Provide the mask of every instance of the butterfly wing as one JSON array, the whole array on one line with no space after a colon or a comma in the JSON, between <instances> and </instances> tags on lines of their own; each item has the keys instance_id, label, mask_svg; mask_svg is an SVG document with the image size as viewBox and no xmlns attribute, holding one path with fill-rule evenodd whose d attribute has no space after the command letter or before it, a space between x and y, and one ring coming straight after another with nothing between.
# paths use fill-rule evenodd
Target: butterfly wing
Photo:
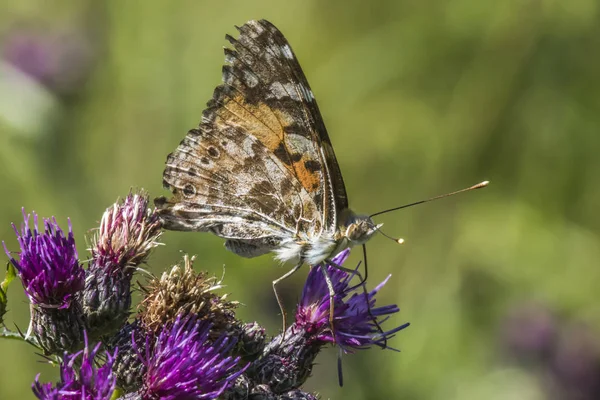
<instances>
[{"instance_id":1,"label":"butterfly wing","mask_svg":"<svg viewBox=\"0 0 600 400\"><path fill-rule=\"evenodd\" d=\"M241 27L239 39L225 36L235 49L225 49L227 65L223 66L223 84L217 87L204 112L200 128L191 130L173 153L168 156L162 182L174 193L172 199L158 198L155 203L167 229L209 231L230 240L228 248L244 248L249 255L261 254L279 246L282 241L303 233L309 236L317 236L324 230L335 231L337 211L347 207L346 193L339 168L317 106L305 77L289 45L279 30L267 21L251 21Z\"/></svg>"},{"instance_id":2,"label":"butterfly wing","mask_svg":"<svg viewBox=\"0 0 600 400\"><path fill-rule=\"evenodd\" d=\"M286 143L291 155L305 153L306 159L296 163L292 157L293 167L300 178L310 176L311 166L322 168L320 175L322 185L311 192L323 219L323 225L330 230L335 230L337 223L336 217L343 210L348 208L348 201L342 175L332 145L315 99L309 84L290 45L281 32L272 24L265 20L251 21L239 28L241 34L237 45L228 37L246 65L255 66L258 70L267 68L274 74L265 74L272 79L263 79L270 89L265 101L276 109L281 109L292 116L292 124L286 128ZM260 65L256 65L259 58L266 61ZM260 55L261 46L267 49ZM309 188L309 183L305 181L304 186Z\"/></svg>"}]
</instances>

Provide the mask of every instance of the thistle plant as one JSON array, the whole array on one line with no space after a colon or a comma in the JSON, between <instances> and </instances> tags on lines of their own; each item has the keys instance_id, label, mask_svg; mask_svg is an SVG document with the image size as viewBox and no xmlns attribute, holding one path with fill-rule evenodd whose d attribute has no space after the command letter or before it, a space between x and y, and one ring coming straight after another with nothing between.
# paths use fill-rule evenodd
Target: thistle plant
<instances>
[{"instance_id":1,"label":"thistle plant","mask_svg":"<svg viewBox=\"0 0 600 400\"><path fill-rule=\"evenodd\" d=\"M131 280L137 266L145 261L153 248L159 245L158 239L161 234L161 227L157 216L148 209L148 195L142 193L130 193L123 201L119 201L105 211L99 228L93 237L90 249L91 257L85 280L85 289L82 302L92 335L96 338L113 334L126 322L130 314L131 302Z\"/></svg>"},{"instance_id":2,"label":"thistle plant","mask_svg":"<svg viewBox=\"0 0 600 400\"><path fill-rule=\"evenodd\" d=\"M16 269L30 303L31 320L28 334L33 333L41 349L46 353L57 353L68 350L76 350L82 341L85 323L80 300L85 281L85 271L79 261L70 220L67 236L62 230L55 219L43 219L44 230L40 231L38 225L38 216L33 213L33 226L29 225L32 217L23 211L24 222L20 231L13 225L21 250L16 256L8 250L5 243L4 247L11 263Z\"/></svg>"},{"instance_id":3,"label":"thistle plant","mask_svg":"<svg viewBox=\"0 0 600 400\"><path fill-rule=\"evenodd\" d=\"M65 353L60 364L60 381L55 384L49 383L40 383L38 374L32 387L34 395L41 400L63 399L67 400L88 399L110 399L116 388L116 379L112 369L115 353L105 353L103 365L99 367L95 363L102 344L98 342L91 351L88 345L87 335L84 335L84 350L71 354Z\"/></svg>"},{"instance_id":4,"label":"thistle plant","mask_svg":"<svg viewBox=\"0 0 600 400\"><path fill-rule=\"evenodd\" d=\"M269 400L318 399L317 395L302 389L321 350L327 346L336 346L341 353L348 354L374 346L393 349L387 345L393 336L409 324L403 324L384 330L381 326L400 309L395 305L377 306L377 294L387 282L389 277L369 292L355 284L358 275L336 267L346 263L350 250L344 250L333 259L331 265L319 265L311 268L296 308L294 323L278 335L270 336L260 324L238 320L236 312L240 305L221 292L224 286L222 281L206 272L194 270L194 257L184 256L182 261L155 278L140 274L143 298L137 306L132 305L132 279L142 264L149 258L161 235L161 222L149 207L148 196L143 192L133 192L106 210L99 228L90 238L89 255L83 260L79 258L70 221L66 234L54 218L42 220L43 229L39 227L37 214L24 214L21 230L15 228L20 251L12 251L3 243L10 262L7 277L0 285L0 319L8 304L7 288L13 271L20 278L30 303L30 326L25 334L4 328L0 337L17 337L32 344L60 368L60 381L53 383L41 383L38 375L31 386L38 399L188 399ZM331 297L325 277L330 280L336 294Z\"/></svg>"}]
</instances>

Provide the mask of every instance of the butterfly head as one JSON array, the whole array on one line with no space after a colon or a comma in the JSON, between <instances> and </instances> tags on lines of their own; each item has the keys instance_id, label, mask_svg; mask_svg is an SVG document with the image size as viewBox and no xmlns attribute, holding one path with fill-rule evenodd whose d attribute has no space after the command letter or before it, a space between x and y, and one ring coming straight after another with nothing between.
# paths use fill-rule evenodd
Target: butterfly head
<instances>
[{"instance_id":1,"label":"butterfly head","mask_svg":"<svg viewBox=\"0 0 600 400\"><path fill-rule=\"evenodd\" d=\"M349 214L344 224L343 225L342 234L349 242L352 246L357 245L361 245L367 242L378 230L383 224L375 224L369 216Z\"/></svg>"}]
</instances>

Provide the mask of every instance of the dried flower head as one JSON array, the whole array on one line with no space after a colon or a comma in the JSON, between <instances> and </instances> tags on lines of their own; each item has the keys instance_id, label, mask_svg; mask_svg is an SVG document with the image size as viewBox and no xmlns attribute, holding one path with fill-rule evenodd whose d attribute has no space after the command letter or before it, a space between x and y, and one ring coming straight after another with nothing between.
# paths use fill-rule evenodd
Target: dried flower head
<instances>
[{"instance_id":1,"label":"dried flower head","mask_svg":"<svg viewBox=\"0 0 600 400\"><path fill-rule=\"evenodd\" d=\"M214 399L221 395L247 368L238 366L240 358L228 356L236 341L224 335L214 341L210 340L210 322L201 321L195 316L177 316L174 323L168 325L159 333L153 346L146 346L147 349L153 347L153 351L147 350L143 358L143 362L147 369L141 393L141 397L146 400L157 399L171 400L180 399ZM154 336L150 334L148 341L153 340Z\"/></svg>"},{"instance_id":2,"label":"dried flower head","mask_svg":"<svg viewBox=\"0 0 600 400\"><path fill-rule=\"evenodd\" d=\"M32 387L34 394L38 399L45 400L110 400L116 387L116 378L112 371L112 367L114 360L114 354L106 353L106 360L102 366L98 367L97 364L99 360L95 359L102 343L98 343L91 351L88 347L87 337L85 337L85 348L74 354L65 354L60 366L60 381L54 386L50 383L40 383L38 374Z\"/></svg>"},{"instance_id":3,"label":"dried flower head","mask_svg":"<svg viewBox=\"0 0 600 400\"><path fill-rule=\"evenodd\" d=\"M140 319L148 330L158 331L165 323L173 322L178 315L195 314L201 319L211 320L213 336L219 336L223 332L228 332L232 336L238 334L239 324L235 318L235 309L239 303L226 300L228 295L218 295L213 292L223 287L222 282L215 277L210 276L205 272L196 273L193 269L194 258L186 255L183 262L183 266L176 265L172 267L170 271L163 273L160 279L156 278L149 283L145 289L147 293L141 304Z\"/></svg>"}]
</instances>

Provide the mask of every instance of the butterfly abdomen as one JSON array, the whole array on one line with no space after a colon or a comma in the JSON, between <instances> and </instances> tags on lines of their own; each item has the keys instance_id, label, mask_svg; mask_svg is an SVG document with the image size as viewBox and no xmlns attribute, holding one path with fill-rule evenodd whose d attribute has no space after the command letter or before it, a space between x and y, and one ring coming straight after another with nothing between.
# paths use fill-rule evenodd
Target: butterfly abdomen
<instances>
[{"instance_id":1,"label":"butterfly abdomen","mask_svg":"<svg viewBox=\"0 0 600 400\"><path fill-rule=\"evenodd\" d=\"M282 262L287 262L291 261L296 263L301 261L309 265L316 265L329 258L343 244L333 239L333 236L327 235L322 235L300 240L295 240L281 243L280 246L273 250L276 259Z\"/></svg>"}]
</instances>

